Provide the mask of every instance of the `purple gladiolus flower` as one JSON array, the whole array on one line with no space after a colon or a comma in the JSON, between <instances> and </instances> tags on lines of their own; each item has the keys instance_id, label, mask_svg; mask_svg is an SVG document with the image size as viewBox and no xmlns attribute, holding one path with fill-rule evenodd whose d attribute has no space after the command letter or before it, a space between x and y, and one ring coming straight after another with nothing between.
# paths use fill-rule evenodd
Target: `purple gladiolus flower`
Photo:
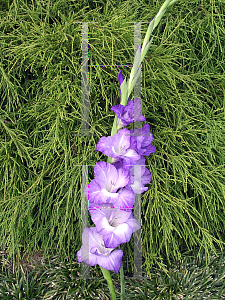
<instances>
[{"instance_id":1,"label":"purple gladiolus flower","mask_svg":"<svg viewBox=\"0 0 225 300\"><path fill-rule=\"evenodd\" d=\"M130 170L130 179L126 187L132 189L135 195L138 194L140 194L148 190L148 187L144 187L145 185L150 183L152 180L151 172L145 167L145 159L143 155L140 160L137 161L136 165L140 165L140 167L139 168L135 168L135 166L131 167ZM135 170L135 175L134 173Z\"/></svg>"},{"instance_id":2,"label":"purple gladiolus flower","mask_svg":"<svg viewBox=\"0 0 225 300\"><path fill-rule=\"evenodd\" d=\"M120 198L120 203L123 202L122 198L123 194L121 195L122 192L118 193L117 192L118 189L124 187L128 183L130 174L128 170L121 168L117 170L115 166L103 161L99 161L101 162L96 163L95 168L94 166L95 179L93 180L85 187L84 192L88 198L89 202L98 203L113 203Z\"/></svg>"},{"instance_id":3,"label":"purple gladiolus flower","mask_svg":"<svg viewBox=\"0 0 225 300\"><path fill-rule=\"evenodd\" d=\"M136 147L137 149L138 154L142 156L148 156L156 151L156 147L151 144L153 140L153 136L151 132L150 131L150 125L146 123L147 124L144 124L142 128L138 129L134 129L130 130L130 136L131 134L130 141L131 146Z\"/></svg>"},{"instance_id":4,"label":"purple gladiolus flower","mask_svg":"<svg viewBox=\"0 0 225 300\"><path fill-rule=\"evenodd\" d=\"M111 110L115 112L117 115L119 120L118 121L117 128L119 129L130 124L130 123L138 121L145 121L145 117L141 114L142 107L141 104L141 100L138 98L136 98L132 100L128 102L129 103L125 106L121 105L122 104L116 105L111 107Z\"/></svg>"},{"instance_id":5,"label":"purple gladiolus flower","mask_svg":"<svg viewBox=\"0 0 225 300\"><path fill-rule=\"evenodd\" d=\"M124 160L123 162L123 166L126 170L131 165L135 165L136 163L141 157L137 152L136 150L135 141L131 146L130 139L130 132L129 130L125 128L118 131L118 133L113 135L114 136L104 137L100 138L96 148L97 150L95 151L100 151L104 154L110 157L114 157L114 162L118 161L120 158Z\"/></svg>"},{"instance_id":6,"label":"purple gladiolus flower","mask_svg":"<svg viewBox=\"0 0 225 300\"><path fill-rule=\"evenodd\" d=\"M91 266L93 266L97 264L101 267L107 270L113 271L116 273L118 273L121 267L122 261L123 252L120 248L114 251L113 252L114 248L106 248L104 244L103 237L101 234L97 233L96 227L92 227L88 228L84 228L82 235L82 244L81 248L77 253L77 262L83 262ZM85 240L85 236L88 236L89 242L89 249L87 249L87 241ZM84 252L84 257L82 256Z\"/></svg>"},{"instance_id":7,"label":"purple gladiolus flower","mask_svg":"<svg viewBox=\"0 0 225 300\"><path fill-rule=\"evenodd\" d=\"M106 247L115 248L119 246L120 244L124 243L129 242L131 237L132 233L140 229L141 227L136 219L134 219L132 212L128 211L124 211L119 209L114 208L112 204L108 203L109 204L92 204L90 208L89 208L92 220L95 223L97 231L99 234L103 235L103 240Z\"/></svg>"}]
</instances>

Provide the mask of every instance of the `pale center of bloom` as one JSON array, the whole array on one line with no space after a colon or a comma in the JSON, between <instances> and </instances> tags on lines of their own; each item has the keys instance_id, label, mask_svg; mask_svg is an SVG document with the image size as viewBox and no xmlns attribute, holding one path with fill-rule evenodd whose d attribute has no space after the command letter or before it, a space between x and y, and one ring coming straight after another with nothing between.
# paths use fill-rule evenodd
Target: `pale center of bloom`
<instances>
[{"instance_id":1,"label":"pale center of bloom","mask_svg":"<svg viewBox=\"0 0 225 300\"><path fill-rule=\"evenodd\" d=\"M109 223L110 226L115 227L117 226L117 221L118 217L114 217Z\"/></svg>"},{"instance_id":2,"label":"pale center of bloom","mask_svg":"<svg viewBox=\"0 0 225 300\"><path fill-rule=\"evenodd\" d=\"M110 192L112 192L112 190L114 190L116 184L112 179L111 182L109 189L106 189Z\"/></svg>"},{"instance_id":3,"label":"pale center of bloom","mask_svg":"<svg viewBox=\"0 0 225 300\"><path fill-rule=\"evenodd\" d=\"M126 146L124 145L117 145L116 147L112 146L112 149L115 154L120 155L124 153L125 149Z\"/></svg>"},{"instance_id":4,"label":"pale center of bloom","mask_svg":"<svg viewBox=\"0 0 225 300\"><path fill-rule=\"evenodd\" d=\"M100 253L102 256L106 256L111 252L108 250L104 252L105 248L105 245L103 244L101 244L100 251L99 255Z\"/></svg>"},{"instance_id":5,"label":"pale center of bloom","mask_svg":"<svg viewBox=\"0 0 225 300\"><path fill-rule=\"evenodd\" d=\"M122 154L124 152L125 146L124 144L124 146L120 146L120 152L118 153Z\"/></svg>"},{"instance_id":6,"label":"pale center of bloom","mask_svg":"<svg viewBox=\"0 0 225 300\"><path fill-rule=\"evenodd\" d=\"M102 192L104 196L107 196L113 198L117 198L118 196L118 194L116 193L112 193L108 191L104 188L100 191Z\"/></svg>"}]
</instances>

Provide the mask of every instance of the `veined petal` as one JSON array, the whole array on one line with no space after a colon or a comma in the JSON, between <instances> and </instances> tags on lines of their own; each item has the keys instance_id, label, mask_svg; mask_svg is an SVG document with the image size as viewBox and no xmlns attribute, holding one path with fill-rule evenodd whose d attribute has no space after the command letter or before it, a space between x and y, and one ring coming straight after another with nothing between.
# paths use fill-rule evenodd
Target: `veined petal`
<instances>
[{"instance_id":1,"label":"veined petal","mask_svg":"<svg viewBox=\"0 0 225 300\"><path fill-rule=\"evenodd\" d=\"M95 179L93 180L84 188L84 192L89 201L93 201L98 197L101 190L101 188L99 184L97 183Z\"/></svg>"},{"instance_id":2,"label":"veined petal","mask_svg":"<svg viewBox=\"0 0 225 300\"><path fill-rule=\"evenodd\" d=\"M103 236L103 240L106 246L107 247L111 247L113 244L113 248L115 248L119 246L120 244L124 243L129 242L133 231L131 227L126 223L125 223L118 225L116 229L110 234L106 235Z\"/></svg>"},{"instance_id":3,"label":"veined petal","mask_svg":"<svg viewBox=\"0 0 225 300\"><path fill-rule=\"evenodd\" d=\"M91 266L93 266L97 264L101 266L102 268L113 271L116 273L118 273L121 267L122 261L123 251L119 249L112 252L113 248L106 248L103 239L102 235L98 234L95 227L88 228L84 228L82 235L82 245L81 249L77 253L77 261L80 262L82 261Z\"/></svg>"},{"instance_id":4,"label":"veined petal","mask_svg":"<svg viewBox=\"0 0 225 300\"><path fill-rule=\"evenodd\" d=\"M99 265L103 268L108 270L113 271L116 273L118 273L120 269L122 264L122 260L123 252L121 249L116 249L109 255L105 257L99 255L97 260Z\"/></svg>"},{"instance_id":5,"label":"veined petal","mask_svg":"<svg viewBox=\"0 0 225 300\"><path fill-rule=\"evenodd\" d=\"M125 128L118 131L118 133L113 135L114 136L104 137L100 138L100 139L96 147L97 151L101 151L104 154L110 157L116 158L117 157L124 154L129 147L130 145L130 132L129 130Z\"/></svg>"},{"instance_id":6,"label":"veined petal","mask_svg":"<svg viewBox=\"0 0 225 300\"><path fill-rule=\"evenodd\" d=\"M112 141L112 137L110 136L108 137L101 137L96 147L96 151L99 151L106 155L110 157L116 157L119 156L115 154L112 149L113 146Z\"/></svg>"},{"instance_id":7,"label":"veined petal","mask_svg":"<svg viewBox=\"0 0 225 300\"><path fill-rule=\"evenodd\" d=\"M146 148L140 148L139 153L141 155L149 156L151 153L155 153L156 151L156 147L151 144L150 143L147 147L146 145Z\"/></svg>"},{"instance_id":8,"label":"veined petal","mask_svg":"<svg viewBox=\"0 0 225 300\"><path fill-rule=\"evenodd\" d=\"M140 156L136 151L132 149L128 149L124 155L124 159L126 160L126 164L129 165L129 164L131 165L135 165L137 161L141 158L141 154Z\"/></svg>"},{"instance_id":9,"label":"veined petal","mask_svg":"<svg viewBox=\"0 0 225 300\"><path fill-rule=\"evenodd\" d=\"M128 102L127 106L119 105L114 106L110 109L112 110L116 113L119 119L118 125L121 127L127 126L128 125L132 122L141 121L145 121L145 117L141 114L142 107L140 98L136 98Z\"/></svg>"},{"instance_id":10,"label":"veined petal","mask_svg":"<svg viewBox=\"0 0 225 300\"><path fill-rule=\"evenodd\" d=\"M95 178L95 179L99 184L102 187L100 188L104 188L109 192L115 190L115 182L116 182L118 177L118 173L116 169L113 165L103 161L99 161L101 162L97 162L94 168Z\"/></svg>"},{"instance_id":11,"label":"veined petal","mask_svg":"<svg viewBox=\"0 0 225 300\"><path fill-rule=\"evenodd\" d=\"M112 138L112 143L117 154L117 156L123 155L129 147L130 145L130 134L129 130L125 128L118 131L118 133L113 135Z\"/></svg>"},{"instance_id":12,"label":"veined petal","mask_svg":"<svg viewBox=\"0 0 225 300\"><path fill-rule=\"evenodd\" d=\"M97 232L102 235L107 235L107 247L110 247L115 248L126 240L127 232L129 229L129 225L127 228L126 223L126 221L130 218L131 212L118 209L120 208L115 208L111 203L107 208L105 204L100 205L99 203L99 206L103 206L93 209L94 208L89 209L90 211L91 217L93 222L95 223ZM122 239L121 236L118 239L114 234L115 229L119 227L118 226L124 231L122 235L123 237ZM131 229L131 233L132 235L132 231ZM104 236L103 239L105 241ZM123 226L120 225L122 224Z\"/></svg>"},{"instance_id":13,"label":"veined petal","mask_svg":"<svg viewBox=\"0 0 225 300\"><path fill-rule=\"evenodd\" d=\"M136 219L134 219L132 212L131 212L129 217L127 221L121 224L119 224L111 234L105 235L103 237L104 242L107 248L108 247L115 246L115 248L121 244L122 243L124 243L129 242L132 234L134 232L141 228L141 227Z\"/></svg>"},{"instance_id":14,"label":"veined petal","mask_svg":"<svg viewBox=\"0 0 225 300\"><path fill-rule=\"evenodd\" d=\"M141 114L142 109L141 100L138 98L136 98L132 100L125 106L124 112L127 111L128 113L127 121L129 121L129 125L131 122L144 121L145 121L145 117L142 115Z\"/></svg>"},{"instance_id":15,"label":"veined petal","mask_svg":"<svg viewBox=\"0 0 225 300\"><path fill-rule=\"evenodd\" d=\"M132 210L135 202L135 196L133 191L129 189L125 188L123 188L119 190L118 195L118 199L116 201L112 201L112 203L115 207L126 208L128 210Z\"/></svg>"},{"instance_id":16,"label":"veined petal","mask_svg":"<svg viewBox=\"0 0 225 300\"><path fill-rule=\"evenodd\" d=\"M130 177L130 173L129 170L126 170L122 168L120 168L116 171L118 172L118 176L116 182L115 180L115 185L114 190L116 190L116 191L120 188L124 187L128 182Z\"/></svg>"},{"instance_id":17,"label":"veined petal","mask_svg":"<svg viewBox=\"0 0 225 300\"><path fill-rule=\"evenodd\" d=\"M119 119L121 118L124 110L124 106L120 104L118 105L112 106L111 109L113 111L116 113Z\"/></svg>"},{"instance_id":18,"label":"veined petal","mask_svg":"<svg viewBox=\"0 0 225 300\"><path fill-rule=\"evenodd\" d=\"M135 219L133 215L133 213L131 213L130 217L127 221L126 223L132 228L132 233L137 231L137 230L141 229L141 227L138 221L138 220Z\"/></svg>"},{"instance_id":19,"label":"veined petal","mask_svg":"<svg viewBox=\"0 0 225 300\"><path fill-rule=\"evenodd\" d=\"M130 141L132 146L135 142L136 140L137 144L137 148L138 154L148 156L156 151L156 149L151 143L153 140L153 136L151 132L150 131L150 125L146 123L146 124L142 125L144 126L140 129L138 129L130 130L131 139L130 137Z\"/></svg>"}]
</instances>

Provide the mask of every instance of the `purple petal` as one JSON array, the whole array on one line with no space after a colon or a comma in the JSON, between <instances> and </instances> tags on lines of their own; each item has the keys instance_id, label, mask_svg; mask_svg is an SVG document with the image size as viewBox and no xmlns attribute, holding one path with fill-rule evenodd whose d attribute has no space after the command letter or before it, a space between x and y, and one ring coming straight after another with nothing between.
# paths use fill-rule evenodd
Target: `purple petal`
<instances>
[{"instance_id":1,"label":"purple petal","mask_svg":"<svg viewBox=\"0 0 225 300\"><path fill-rule=\"evenodd\" d=\"M108 192L112 192L115 191L115 184L113 185L117 180L118 176L118 173L116 169L113 165L103 161L99 161L101 162L97 162L94 168L95 178L95 179L99 184L102 187L100 188L105 188Z\"/></svg>"},{"instance_id":2,"label":"purple petal","mask_svg":"<svg viewBox=\"0 0 225 300\"><path fill-rule=\"evenodd\" d=\"M118 201L112 202L115 206L117 206L121 208L125 208L129 210L132 210L135 202L135 196L133 191L129 189L125 188L123 188L118 191L119 196L117 200Z\"/></svg>"},{"instance_id":3,"label":"purple petal","mask_svg":"<svg viewBox=\"0 0 225 300\"><path fill-rule=\"evenodd\" d=\"M144 121L145 121L145 117L141 114L142 107L140 98L136 98L132 100L128 102L128 103L124 108L121 104L120 108L118 105L113 107L113 108L116 107L113 110L117 115L120 120L119 124L119 128L129 125L131 122Z\"/></svg>"},{"instance_id":4,"label":"purple petal","mask_svg":"<svg viewBox=\"0 0 225 300\"><path fill-rule=\"evenodd\" d=\"M103 268L108 270L113 271L116 273L119 273L122 263L122 261L123 251L120 249L116 249L107 257L103 256L99 256L98 259L98 264Z\"/></svg>"},{"instance_id":5,"label":"purple petal","mask_svg":"<svg viewBox=\"0 0 225 300\"><path fill-rule=\"evenodd\" d=\"M101 151L104 154L110 157L116 158L124 154L129 147L130 145L130 134L129 130L125 128L126 129L119 130L118 133L113 135L114 136L104 137L100 138L100 139L97 145L97 151Z\"/></svg>"},{"instance_id":6,"label":"purple petal","mask_svg":"<svg viewBox=\"0 0 225 300\"><path fill-rule=\"evenodd\" d=\"M144 185L149 184L152 180L152 176L150 171L146 168L145 167L145 172L143 176L142 177L142 184Z\"/></svg>"},{"instance_id":7,"label":"purple petal","mask_svg":"<svg viewBox=\"0 0 225 300\"><path fill-rule=\"evenodd\" d=\"M124 187L128 182L130 177L130 173L129 171L122 168L120 168L117 170L118 174L117 181L115 183L115 190L119 190L117 189Z\"/></svg>"},{"instance_id":8,"label":"purple petal","mask_svg":"<svg viewBox=\"0 0 225 300\"><path fill-rule=\"evenodd\" d=\"M118 247L121 243L125 243L130 241L131 236L133 232L139 229L140 227L137 220L135 220L131 211L126 211L116 208L114 208L112 204L107 206L107 208L105 204L100 205L99 203L99 207L96 207L90 210L91 217L96 226L96 229L99 234L103 235L103 239L106 247L113 248Z\"/></svg>"},{"instance_id":9,"label":"purple petal","mask_svg":"<svg viewBox=\"0 0 225 300\"><path fill-rule=\"evenodd\" d=\"M106 248L103 240L103 236L98 233L97 232L95 227L88 228L84 228L82 235L82 244L81 248L77 253L77 261L80 262L82 261L91 266L93 266L97 264L103 268L118 273L121 267L122 261L123 251L119 249L112 252L113 248Z\"/></svg>"},{"instance_id":10,"label":"purple petal","mask_svg":"<svg viewBox=\"0 0 225 300\"><path fill-rule=\"evenodd\" d=\"M134 232L140 229L141 227L136 219L135 220L131 211L129 218L126 222L119 224L118 223L113 232L103 236L104 244L105 242L106 247L110 247L114 244L115 248L121 244L121 243L125 243L129 242L133 232ZM121 210L120 213L121 215Z\"/></svg>"},{"instance_id":11,"label":"purple petal","mask_svg":"<svg viewBox=\"0 0 225 300\"><path fill-rule=\"evenodd\" d=\"M134 150L132 149L128 149L124 155L124 157L123 155L125 161L124 166L135 165L138 160L139 160L141 156Z\"/></svg>"},{"instance_id":12,"label":"purple petal","mask_svg":"<svg viewBox=\"0 0 225 300\"><path fill-rule=\"evenodd\" d=\"M116 168L117 169L121 168L123 165L123 160L121 157L119 160L114 163L111 164L114 165Z\"/></svg>"},{"instance_id":13,"label":"purple petal","mask_svg":"<svg viewBox=\"0 0 225 300\"><path fill-rule=\"evenodd\" d=\"M119 104L119 105L112 106L111 109L113 111L117 114L118 118L121 118L125 107L123 105Z\"/></svg>"},{"instance_id":14,"label":"purple petal","mask_svg":"<svg viewBox=\"0 0 225 300\"><path fill-rule=\"evenodd\" d=\"M122 73L121 69L117 75L119 82L120 86L123 82L124 80Z\"/></svg>"},{"instance_id":15,"label":"purple petal","mask_svg":"<svg viewBox=\"0 0 225 300\"><path fill-rule=\"evenodd\" d=\"M90 203L106 203L106 202L111 200L112 198L114 201L119 198L117 197L119 196L117 193L113 192L112 193L107 191L105 188L101 188L97 181L94 179L85 187L84 192L88 199Z\"/></svg>"},{"instance_id":16,"label":"purple petal","mask_svg":"<svg viewBox=\"0 0 225 300\"><path fill-rule=\"evenodd\" d=\"M112 137L101 137L96 147L96 151L99 151L106 155L110 157L116 157L112 150L113 145L112 144Z\"/></svg>"},{"instance_id":17,"label":"purple petal","mask_svg":"<svg viewBox=\"0 0 225 300\"><path fill-rule=\"evenodd\" d=\"M141 114L142 109L141 100L138 98L136 98L132 100L127 104L127 108L125 107L124 111L128 111L130 119L134 120L134 122L139 121L145 121L145 117L142 115Z\"/></svg>"},{"instance_id":18,"label":"purple petal","mask_svg":"<svg viewBox=\"0 0 225 300\"><path fill-rule=\"evenodd\" d=\"M131 185L131 187L135 195L137 194L141 194L149 189L147 188L149 187L144 187L142 183L143 182L138 181L134 181L134 183L135 184Z\"/></svg>"},{"instance_id":19,"label":"purple petal","mask_svg":"<svg viewBox=\"0 0 225 300\"><path fill-rule=\"evenodd\" d=\"M131 167L130 172L130 179L127 185L126 184L126 188L130 187L133 190L134 194L140 194L148 190L148 187L144 187L145 185L150 183L152 179L151 173L150 172L145 166L145 159L143 155L141 158L141 159L138 160L135 166Z\"/></svg>"},{"instance_id":20,"label":"purple petal","mask_svg":"<svg viewBox=\"0 0 225 300\"><path fill-rule=\"evenodd\" d=\"M149 145L145 148L141 148L139 152L141 156L142 155L148 156L152 153L155 153L156 151L156 147L151 144Z\"/></svg>"},{"instance_id":21,"label":"purple petal","mask_svg":"<svg viewBox=\"0 0 225 300\"><path fill-rule=\"evenodd\" d=\"M84 192L89 201L95 201L96 198L98 198L99 194L101 191L101 186L94 180L93 180L84 188Z\"/></svg>"},{"instance_id":22,"label":"purple petal","mask_svg":"<svg viewBox=\"0 0 225 300\"><path fill-rule=\"evenodd\" d=\"M130 144L130 134L129 130L125 128L118 131L118 133L113 135L112 140L113 138L113 146L114 150L117 155L118 156L123 155L125 154L127 149L129 148Z\"/></svg>"},{"instance_id":23,"label":"purple petal","mask_svg":"<svg viewBox=\"0 0 225 300\"><path fill-rule=\"evenodd\" d=\"M116 193L118 189L127 185L129 181L130 177L130 171L122 168L118 169L113 165L103 161L99 161L101 162L96 163L94 170L95 175L95 179L90 182L84 189L85 194L88 198L89 202L94 203L109 203L117 201L120 194Z\"/></svg>"},{"instance_id":24,"label":"purple petal","mask_svg":"<svg viewBox=\"0 0 225 300\"><path fill-rule=\"evenodd\" d=\"M141 229L141 227L138 221L138 220L135 219L133 215L133 214L132 212L129 218L126 223L134 230L131 232L135 232L140 229Z\"/></svg>"},{"instance_id":25,"label":"purple petal","mask_svg":"<svg viewBox=\"0 0 225 300\"><path fill-rule=\"evenodd\" d=\"M151 143L153 140L153 136L151 132L150 131L150 125L146 123L146 124L142 125L144 126L140 129L136 129L130 130L131 137L130 140L131 146L136 142L137 142L136 146L138 151L137 151L139 155L143 155L147 156L156 151L156 149Z\"/></svg>"}]
</instances>

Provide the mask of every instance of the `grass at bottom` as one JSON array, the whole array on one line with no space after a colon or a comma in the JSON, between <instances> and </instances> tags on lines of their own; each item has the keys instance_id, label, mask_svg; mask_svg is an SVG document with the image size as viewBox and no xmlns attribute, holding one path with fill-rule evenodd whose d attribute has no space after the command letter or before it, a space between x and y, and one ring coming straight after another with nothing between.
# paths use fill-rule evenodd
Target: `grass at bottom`
<instances>
[{"instance_id":1,"label":"grass at bottom","mask_svg":"<svg viewBox=\"0 0 225 300\"><path fill-rule=\"evenodd\" d=\"M20 270L13 274L9 262L5 265L8 266L0 276L0 299L81 299L85 300L90 299L98 299L103 300L110 299L109 289L107 284L101 273L99 266L90 267L90 275L91 279L78 279L80 270L80 265L75 262L71 264L64 264L58 261L56 256L52 256L50 260L50 264L43 262L35 266L33 270L25 269L20 263ZM173 262L168 268L168 275L163 271L153 267L151 271L152 277L145 280L125 277L125 287L126 297L130 299L211 299L225 299L225 252L218 252L217 256L211 252L210 257L210 261L208 269L206 267L204 254L201 253L200 258L196 259L193 255L188 256L183 254L181 262ZM119 274L111 273L116 292L117 299L120 299L120 287Z\"/></svg>"}]
</instances>

